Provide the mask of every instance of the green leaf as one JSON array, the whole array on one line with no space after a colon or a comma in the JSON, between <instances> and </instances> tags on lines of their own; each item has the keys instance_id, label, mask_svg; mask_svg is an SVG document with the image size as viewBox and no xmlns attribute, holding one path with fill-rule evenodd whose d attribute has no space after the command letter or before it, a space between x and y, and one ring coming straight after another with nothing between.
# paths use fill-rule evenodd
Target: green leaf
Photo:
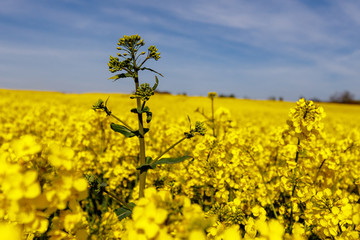
<instances>
[{"instance_id":1,"label":"green leaf","mask_svg":"<svg viewBox=\"0 0 360 240\"><path fill-rule=\"evenodd\" d=\"M109 78L110 81L110 79L115 81L120 78L123 78L132 77L133 75L129 73L120 73L122 74L118 74L114 76Z\"/></svg>"},{"instance_id":2,"label":"green leaf","mask_svg":"<svg viewBox=\"0 0 360 240\"><path fill-rule=\"evenodd\" d=\"M140 172L146 171L150 169L155 169L149 164L151 163L153 159L151 157L147 156L145 159L146 164L145 162L145 164L140 166L135 169L140 170Z\"/></svg>"},{"instance_id":3,"label":"green leaf","mask_svg":"<svg viewBox=\"0 0 360 240\"><path fill-rule=\"evenodd\" d=\"M152 112L146 112L147 117L146 120L147 124L148 122L149 124L152 119Z\"/></svg>"},{"instance_id":4,"label":"green leaf","mask_svg":"<svg viewBox=\"0 0 360 240\"><path fill-rule=\"evenodd\" d=\"M142 70L148 70L153 72L163 77L164 76L160 73L150 68L144 67L139 69Z\"/></svg>"},{"instance_id":5,"label":"green leaf","mask_svg":"<svg viewBox=\"0 0 360 240\"><path fill-rule=\"evenodd\" d=\"M153 87L154 92L155 91L159 83L159 81L156 75L155 77L155 81L156 81Z\"/></svg>"},{"instance_id":6,"label":"green leaf","mask_svg":"<svg viewBox=\"0 0 360 240\"><path fill-rule=\"evenodd\" d=\"M126 127L122 125L114 124L116 123L111 123L111 129L122 134L127 138L133 137L137 135L132 131Z\"/></svg>"},{"instance_id":7,"label":"green leaf","mask_svg":"<svg viewBox=\"0 0 360 240\"><path fill-rule=\"evenodd\" d=\"M141 112L145 113L143 112L149 112L150 110L151 109L147 106L145 106L143 110Z\"/></svg>"},{"instance_id":8,"label":"green leaf","mask_svg":"<svg viewBox=\"0 0 360 240\"><path fill-rule=\"evenodd\" d=\"M121 207L115 210L115 212L117 215L119 220L121 220L131 215L132 214L132 210L124 206L122 207ZM135 207L135 204L133 203L129 203L129 206L133 208Z\"/></svg>"},{"instance_id":9,"label":"green leaf","mask_svg":"<svg viewBox=\"0 0 360 240\"><path fill-rule=\"evenodd\" d=\"M137 131L133 131L131 132L135 135L133 136L140 136L140 134L139 130L135 130ZM144 136L149 130L149 128L144 128Z\"/></svg>"},{"instance_id":10,"label":"green leaf","mask_svg":"<svg viewBox=\"0 0 360 240\"><path fill-rule=\"evenodd\" d=\"M149 128L144 128L144 134L146 134L149 130Z\"/></svg>"},{"instance_id":11,"label":"green leaf","mask_svg":"<svg viewBox=\"0 0 360 240\"><path fill-rule=\"evenodd\" d=\"M177 163L182 162L190 158L194 158L191 156L181 156L183 157L171 158L163 158L151 164L151 167L154 168L158 165L161 164L173 164Z\"/></svg>"},{"instance_id":12,"label":"green leaf","mask_svg":"<svg viewBox=\"0 0 360 240\"><path fill-rule=\"evenodd\" d=\"M140 110L136 108L132 108L131 111L133 113L137 113L141 114L142 113L146 113L150 111L150 108L147 106L145 106L143 110Z\"/></svg>"},{"instance_id":13,"label":"green leaf","mask_svg":"<svg viewBox=\"0 0 360 240\"><path fill-rule=\"evenodd\" d=\"M130 138L136 136L140 136L140 134L139 130L133 131L132 131L126 127L122 125L114 124L116 123L111 123L111 129L122 134L127 138ZM144 134L146 134L149 130L149 128L144 128Z\"/></svg>"},{"instance_id":14,"label":"green leaf","mask_svg":"<svg viewBox=\"0 0 360 240\"><path fill-rule=\"evenodd\" d=\"M140 172L144 172L145 170L145 172L150 169L153 169L157 166L153 167L152 164L144 164L142 165L137 167L136 170L140 170Z\"/></svg>"},{"instance_id":15,"label":"green leaf","mask_svg":"<svg viewBox=\"0 0 360 240\"><path fill-rule=\"evenodd\" d=\"M153 159L152 158L147 156L145 159L145 161L147 164L151 163Z\"/></svg>"},{"instance_id":16,"label":"green leaf","mask_svg":"<svg viewBox=\"0 0 360 240\"><path fill-rule=\"evenodd\" d=\"M121 208L116 209L115 212L117 215L119 220L121 220L131 215L132 213L132 211L126 208L121 207Z\"/></svg>"}]
</instances>

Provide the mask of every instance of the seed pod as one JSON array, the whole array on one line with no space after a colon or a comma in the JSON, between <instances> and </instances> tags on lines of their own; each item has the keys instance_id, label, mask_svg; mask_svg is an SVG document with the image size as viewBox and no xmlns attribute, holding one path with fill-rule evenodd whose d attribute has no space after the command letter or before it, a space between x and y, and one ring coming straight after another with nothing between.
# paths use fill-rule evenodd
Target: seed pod
<instances>
[{"instance_id":1,"label":"seed pod","mask_svg":"<svg viewBox=\"0 0 360 240\"><path fill-rule=\"evenodd\" d=\"M146 122L149 123L152 119L152 112L146 112L147 117Z\"/></svg>"}]
</instances>

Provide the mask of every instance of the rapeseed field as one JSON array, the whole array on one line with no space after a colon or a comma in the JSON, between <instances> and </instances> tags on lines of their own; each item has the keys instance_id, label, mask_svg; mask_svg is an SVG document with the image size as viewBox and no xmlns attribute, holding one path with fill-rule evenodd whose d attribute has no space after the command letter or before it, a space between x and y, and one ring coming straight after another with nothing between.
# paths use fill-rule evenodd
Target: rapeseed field
<instances>
[{"instance_id":1,"label":"rapeseed field","mask_svg":"<svg viewBox=\"0 0 360 240\"><path fill-rule=\"evenodd\" d=\"M360 106L323 103L316 103L302 99L297 102L284 102L220 98L210 94L206 97L177 96L161 94L154 95L148 105L152 109L153 117L151 122L144 124L151 129L146 135L146 155L154 159L160 152L165 152L164 157L192 156L186 160L176 164L159 165L147 171L145 197L139 199L138 178L138 141L113 131L110 126L116 119L92 108L92 104L99 99L108 99L107 106L122 120L131 126L138 125L129 109L133 102L129 95L97 93L85 94L66 94L55 92L0 90L0 239L7 239L218 239L230 240L243 239L360 239L360 203L359 199L360 171ZM166 152L168 147L178 141L198 120L207 128L206 134L181 143L177 147Z\"/></svg>"}]
</instances>

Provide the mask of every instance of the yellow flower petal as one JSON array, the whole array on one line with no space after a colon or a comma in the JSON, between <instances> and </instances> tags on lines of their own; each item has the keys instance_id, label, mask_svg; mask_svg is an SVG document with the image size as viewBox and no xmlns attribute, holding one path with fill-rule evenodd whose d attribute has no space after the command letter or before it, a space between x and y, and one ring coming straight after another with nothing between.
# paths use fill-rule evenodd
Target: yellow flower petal
<instances>
[{"instance_id":1,"label":"yellow flower petal","mask_svg":"<svg viewBox=\"0 0 360 240\"><path fill-rule=\"evenodd\" d=\"M86 180L82 178L78 178L80 179L76 179L73 184L74 188L78 191L81 192L86 190L88 186L88 184Z\"/></svg>"},{"instance_id":2,"label":"yellow flower petal","mask_svg":"<svg viewBox=\"0 0 360 240\"><path fill-rule=\"evenodd\" d=\"M35 198L41 194L41 189L39 184L37 183L35 183L27 187L26 191L24 193L24 197L32 199Z\"/></svg>"}]
</instances>

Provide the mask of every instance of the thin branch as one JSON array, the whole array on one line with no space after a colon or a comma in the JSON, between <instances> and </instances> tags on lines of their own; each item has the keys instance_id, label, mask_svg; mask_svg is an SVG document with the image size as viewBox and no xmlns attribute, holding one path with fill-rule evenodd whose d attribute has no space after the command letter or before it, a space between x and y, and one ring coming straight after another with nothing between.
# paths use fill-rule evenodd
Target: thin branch
<instances>
[{"instance_id":1,"label":"thin branch","mask_svg":"<svg viewBox=\"0 0 360 240\"><path fill-rule=\"evenodd\" d=\"M120 119L113 114L111 112L110 116L111 116L126 126L129 130L134 131L130 126Z\"/></svg>"},{"instance_id":2,"label":"thin branch","mask_svg":"<svg viewBox=\"0 0 360 240\"><path fill-rule=\"evenodd\" d=\"M108 191L104 188L103 191L109 195L111 197L126 207L131 210L134 209L130 206L126 203L126 202L119 198L117 196L112 193Z\"/></svg>"},{"instance_id":3,"label":"thin branch","mask_svg":"<svg viewBox=\"0 0 360 240\"><path fill-rule=\"evenodd\" d=\"M186 139L188 138L186 137L184 137L172 145L163 152L150 163L151 164L155 162L161 158L159 157L161 157L177 145L179 144Z\"/></svg>"}]
</instances>

